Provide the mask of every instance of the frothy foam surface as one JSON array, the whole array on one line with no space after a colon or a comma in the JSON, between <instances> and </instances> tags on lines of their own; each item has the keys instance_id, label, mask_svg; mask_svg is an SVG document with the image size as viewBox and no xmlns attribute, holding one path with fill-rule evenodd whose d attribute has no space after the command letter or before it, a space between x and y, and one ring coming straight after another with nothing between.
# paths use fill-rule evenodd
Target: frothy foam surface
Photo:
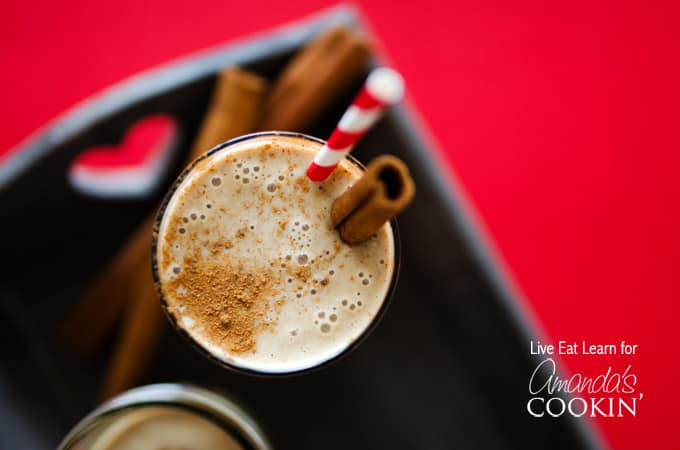
<instances>
[{"instance_id":1,"label":"frothy foam surface","mask_svg":"<svg viewBox=\"0 0 680 450\"><path fill-rule=\"evenodd\" d=\"M151 406L133 410L120 416L105 429L101 433L88 448L92 450L128 450L151 449L209 449L240 450L244 448L221 427L205 418L196 414L176 408Z\"/></svg>"},{"instance_id":2,"label":"frothy foam surface","mask_svg":"<svg viewBox=\"0 0 680 450\"><path fill-rule=\"evenodd\" d=\"M160 225L156 255L161 288L169 312L197 343L221 359L239 367L269 373L296 371L315 366L341 353L363 333L378 313L385 299L393 276L394 244L391 226L386 223L369 241L351 246L344 243L330 221L330 208L333 201L361 176L361 170L348 160L343 161L328 180L320 185L310 182L304 173L319 149L320 144L300 138L283 136L262 136L237 143L202 160L180 184L167 206Z\"/></svg>"}]
</instances>

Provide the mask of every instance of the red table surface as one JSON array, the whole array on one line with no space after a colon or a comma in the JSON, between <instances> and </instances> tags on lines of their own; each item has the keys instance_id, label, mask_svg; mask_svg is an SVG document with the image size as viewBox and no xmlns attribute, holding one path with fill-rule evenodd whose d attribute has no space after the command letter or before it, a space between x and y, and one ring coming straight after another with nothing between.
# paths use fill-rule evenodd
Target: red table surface
<instances>
[{"instance_id":1,"label":"red table surface","mask_svg":"<svg viewBox=\"0 0 680 450\"><path fill-rule=\"evenodd\" d=\"M635 418L611 418L595 420L613 449L651 448L672 442L677 414L670 407L679 400L676 327L680 209L680 139L677 129L680 112L680 9L677 2L601 2L489 1L465 2L365 0L358 4L408 84L408 94L439 142L444 158L469 194L496 245L551 340L586 340L598 343L626 341L639 344L639 355L633 358L564 358L568 371L596 375L610 365L621 371L629 362L638 376L638 391L645 393ZM333 2L303 0L230 2L218 1L124 0L109 2L4 1L0 18L1 61L0 155L10 149L38 127L86 97L138 71L198 50L312 13ZM517 414L527 414L519 404Z\"/></svg>"}]
</instances>

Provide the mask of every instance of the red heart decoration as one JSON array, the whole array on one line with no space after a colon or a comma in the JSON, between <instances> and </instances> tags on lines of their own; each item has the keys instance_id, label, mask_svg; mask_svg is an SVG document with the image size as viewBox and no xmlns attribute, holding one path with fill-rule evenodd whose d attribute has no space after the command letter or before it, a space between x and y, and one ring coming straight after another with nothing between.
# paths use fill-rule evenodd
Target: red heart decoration
<instances>
[{"instance_id":1,"label":"red heart decoration","mask_svg":"<svg viewBox=\"0 0 680 450\"><path fill-rule=\"evenodd\" d=\"M152 192L167 170L173 151L177 127L173 118L166 115L153 115L140 120L130 127L120 145L93 147L86 150L75 158L70 168L68 176L70 182L75 189L87 195L104 198L132 198L144 196Z\"/></svg>"}]
</instances>

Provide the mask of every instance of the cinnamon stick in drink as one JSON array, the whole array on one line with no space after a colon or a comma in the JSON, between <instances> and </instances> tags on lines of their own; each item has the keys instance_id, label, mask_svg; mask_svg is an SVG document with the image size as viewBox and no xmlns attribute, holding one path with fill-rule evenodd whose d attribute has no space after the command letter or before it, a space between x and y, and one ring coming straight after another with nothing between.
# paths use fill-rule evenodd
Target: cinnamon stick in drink
<instances>
[{"instance_id":1,"label":"cinnamon stick in drink","mask_svg":"<svg viewBox=\"0 0 680 450\"><path fill-rule=\"evenodd\" d=\"M138 233L139 239L143 239L146 245L138 258L142 265L129 275L133 281L123 329L112 359L102 393L104 399L134 386L142 374L159 336L162 323L159 319L162 315L151 274L150 255L151 232L145 235ZM192 160L208 149L228 139L254 131L260 119L268 88L267 82L260 77L237 68L224 70L219 78L208 110L189 154L188 161ZM145 222L142 228L147 229L149 223L153 226L155 216L151 215ZM139 248L136 244L129 244L125 248L134 249Z\"/></svg>"},{"instance_id":2,"label":"cinnamon stick in drink","mask_svg":"<svg viewBox=\"0 0 680 450\"><path fill-rule=\"evenodd\" d=\"M318 36L296 55L279 77L275 84L266 106L265 113L260 129L282 131L303 131L312 123L356 80L366 71L371 49L365 39L356 32L347 27L340 26Z\"/></svg>"},{"instance_id":3,"label":"cinnamon stick in drink","mask_svg":"<svg viewBox=\"0 0 680 450\"><path fill-rule=\"evenodd\" d=\"M409 204L415 194L415 186L406 165L399 159L391 155L383 155L372 160L367 167L363 177L333 202L331 209L331 217L333 225L338 229L343 240L350 244L358 244L368 239L385 223L395 216Z\"/></svg>"}]
</instances>

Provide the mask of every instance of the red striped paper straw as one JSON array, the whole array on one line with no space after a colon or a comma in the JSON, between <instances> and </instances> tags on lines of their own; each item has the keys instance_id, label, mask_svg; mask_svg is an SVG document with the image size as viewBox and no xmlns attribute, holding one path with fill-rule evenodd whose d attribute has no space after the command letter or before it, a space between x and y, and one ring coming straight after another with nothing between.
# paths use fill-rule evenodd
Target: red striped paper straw
<instances>
[{"instance_id":1,"label":"red striped paper straw","mask_svg":"<svg viewBox=\"0 0 680 450\"><path fill-rule=\"evenodd\" d=\"M385 108L400 101L404 92L404 85L402 77L394 70L384 67L375 69L370 73L363 87L343 116L328 140L307 169L307 175L313 182L321 182L327 179L339 163L352 149L358 141L375 123L382 115Z\"/></svg>"}]
</instances>

